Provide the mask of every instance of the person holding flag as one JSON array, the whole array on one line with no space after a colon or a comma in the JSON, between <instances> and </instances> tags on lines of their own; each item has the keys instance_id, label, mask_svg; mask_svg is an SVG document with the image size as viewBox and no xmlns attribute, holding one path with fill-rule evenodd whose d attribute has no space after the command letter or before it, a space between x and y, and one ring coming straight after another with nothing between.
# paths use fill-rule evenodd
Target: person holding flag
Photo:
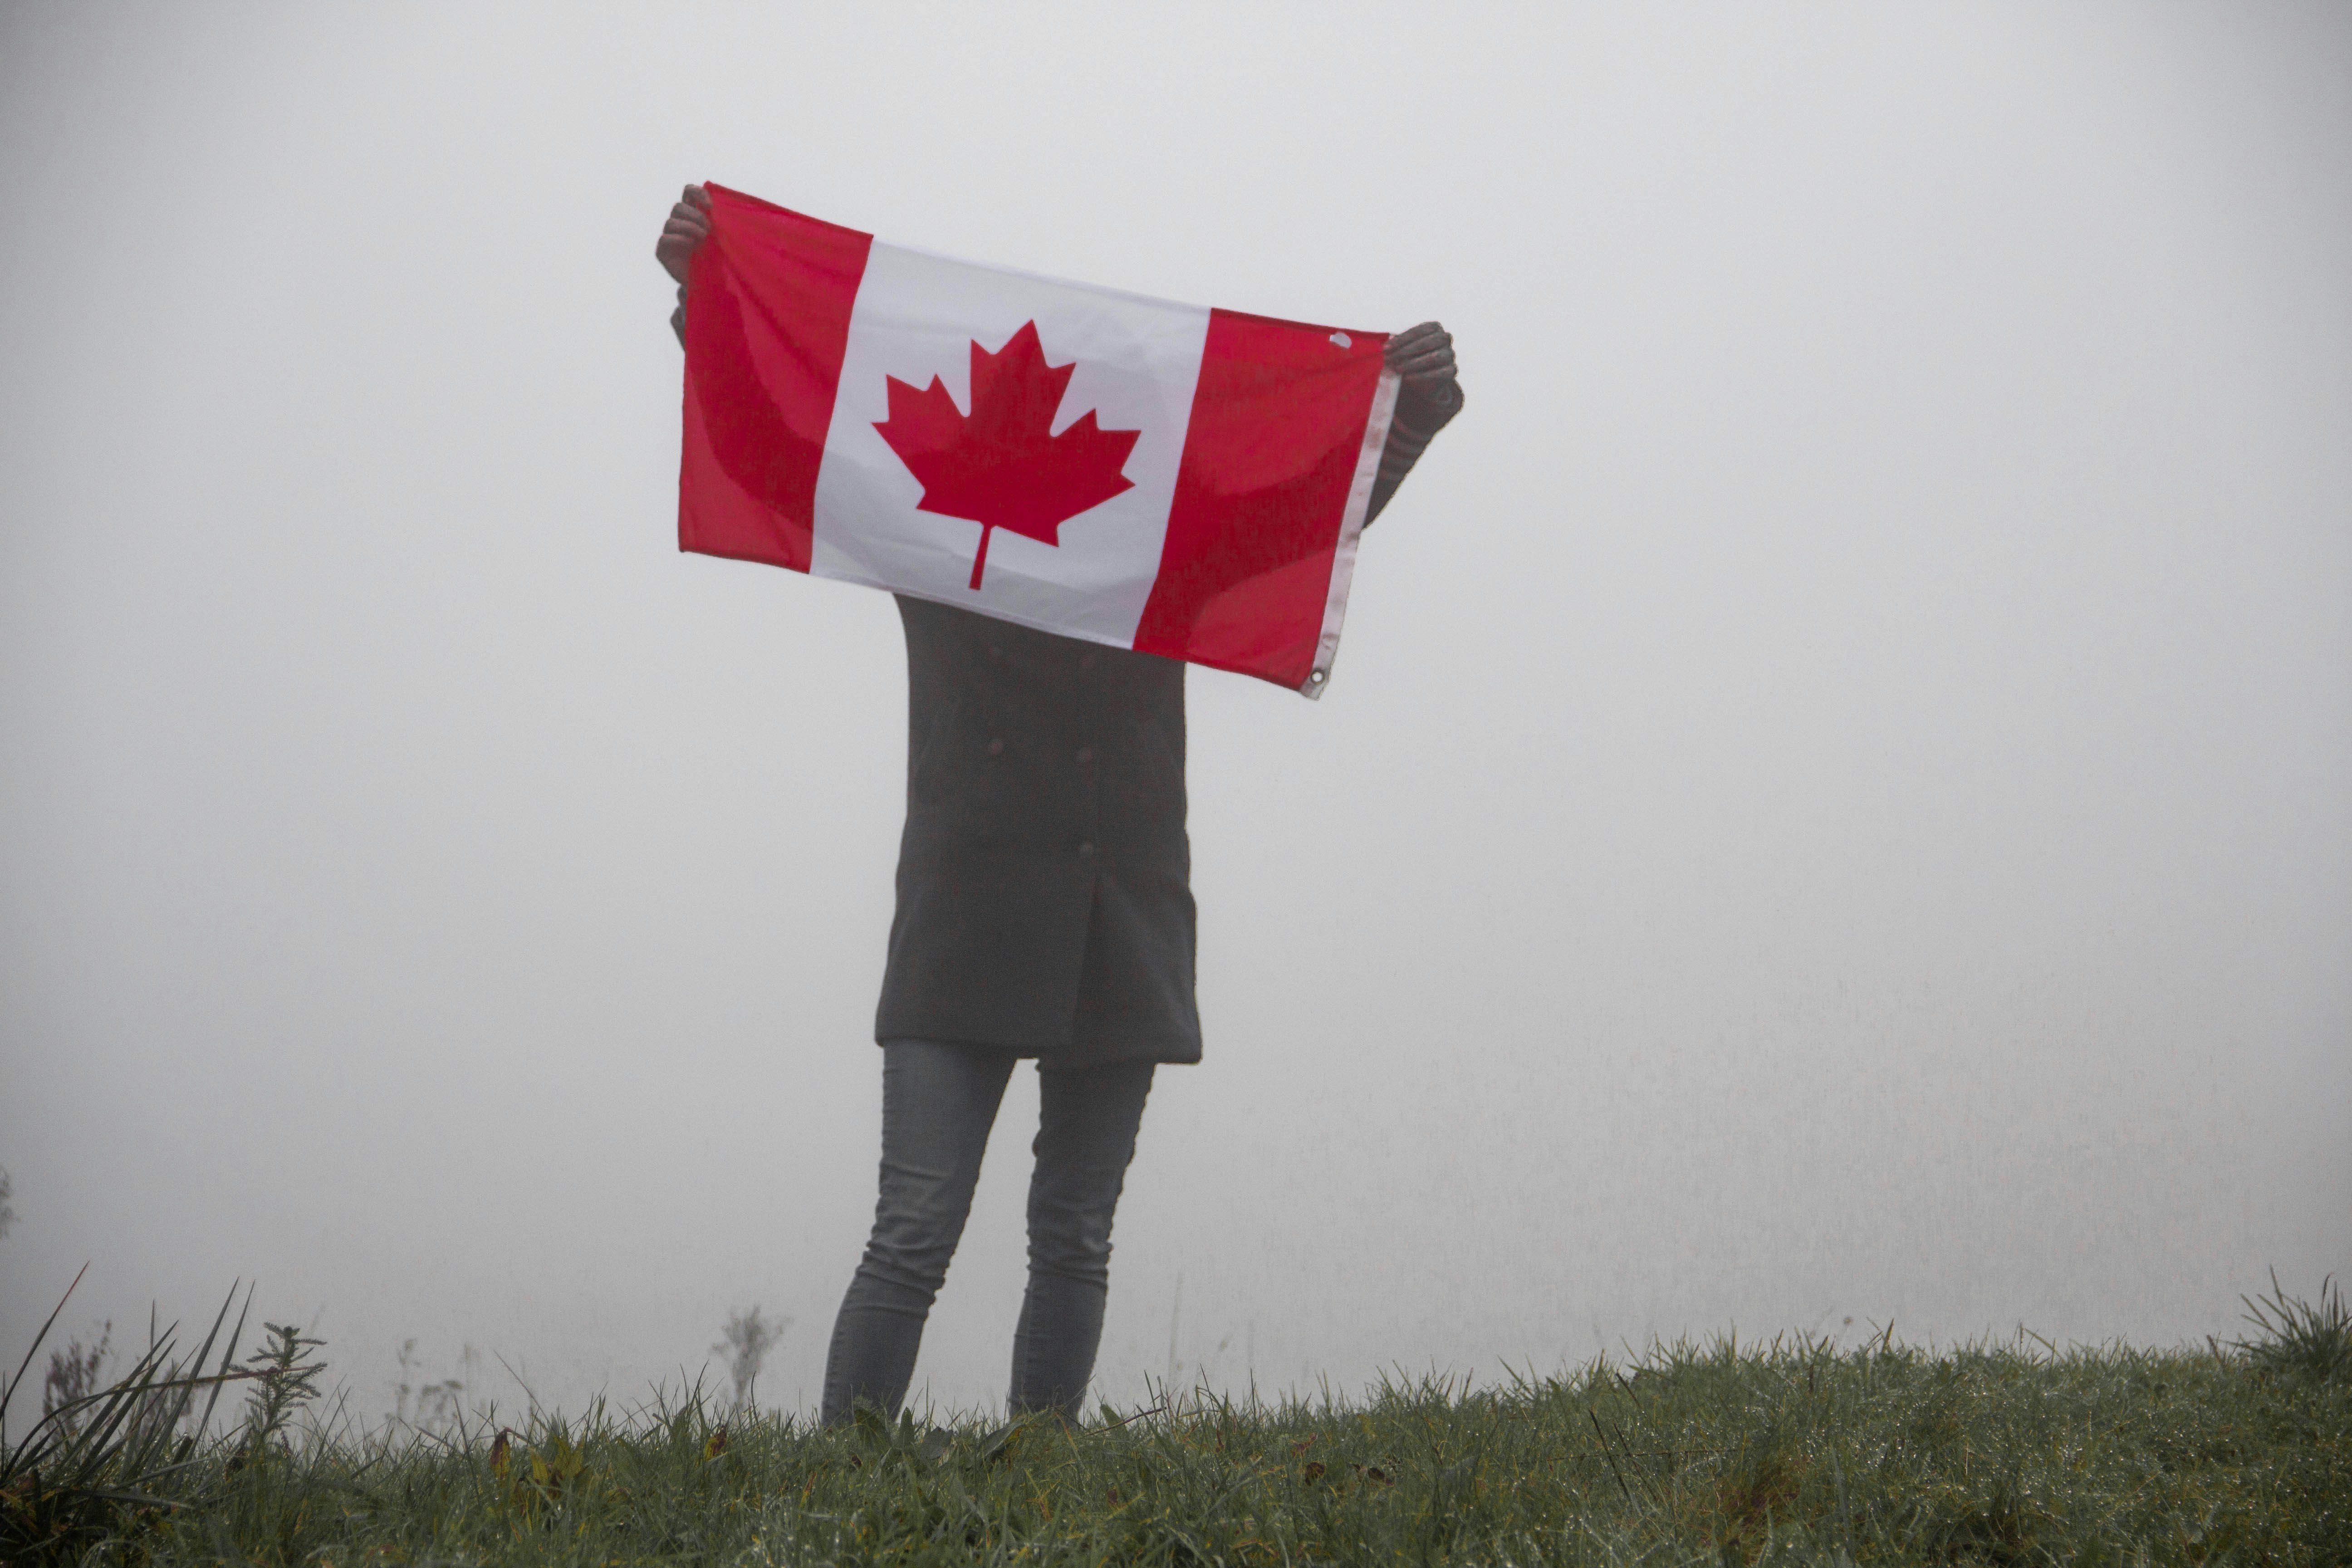
<instances>
[{"instance_id":1,"label":"person holding flag","mask_svg":"<svg viewBox=\"0 0 2352 1568\"><path fill-rule=\"evenodd\" d=\"M688 354L688 458L681 479L681 538L687 545L892 587L908 653L908 801L876 1038L883 1052L883 1144L876 1222L834 1323L821 1401L824 1423L845 1421L860 1403L895 1417L910 1383L923 1327L964 1226L990 1131L1015 1063L1036 1060L1042 1104L1027 1208L1029 1277L1013 1343L1008 1409L1078 1419L1103 1329L1112 1222L1156 1066L1201 1060L1184 773L1186 660L1260 675L1317 695L1327 674L1357 530L1376 517L1463 401L1451 335L1433 321L1382 340L1202 311L1190 375L1239 389L1222 406L1245 459L1263 465L1264 386L1306 345L1331 358L1297 374L1346 397L1349 448L1324 466L1332 506L1313 552L1218 536L1178 562L1189 481L1174 458L1134 609L1108 632L1038 585L1064 563L1055 529L1150 479L1149 432L1097 426L1093 412L1048 432L1073 372L1038 335L1039 311L993 350L973 338L968 416L942 385L888 379L883 421L836 413L850 394L825 386L813 423L756 357L775 338L790 376L827 356L836 382L858 353L851 307L883 321L880 243L715 188L689 184L666 221L656 256L678 286L672 324ZM845 475L853 459L891 468L890 481L922 493L910 524L981 529L973 554L949 561L928 545L890 575L888 546L827 545L882 510ZM952 441L1024 401L1041 412L1023 450L1107 451L1094 477L960 455ZM766 293L718 268L713 224L784 237L811 287ZM793 313L834 276L847 279L838 328ZM1270 635L1261 623L1284 593L1307 607L1303 631ZM1260 617L1252 625L1182 585L1205 581ZM1196 392L1183 465L1206 443L1206 395ZM1276 527L1308 509L1269 481ZM1076 487L1059 506L1003 487L1008 471L1031 491ZM961 265L891 253L903 273ZM1213 362L1220 342L1243 343L1230 367Z\"/></svg>"}]
</instances>

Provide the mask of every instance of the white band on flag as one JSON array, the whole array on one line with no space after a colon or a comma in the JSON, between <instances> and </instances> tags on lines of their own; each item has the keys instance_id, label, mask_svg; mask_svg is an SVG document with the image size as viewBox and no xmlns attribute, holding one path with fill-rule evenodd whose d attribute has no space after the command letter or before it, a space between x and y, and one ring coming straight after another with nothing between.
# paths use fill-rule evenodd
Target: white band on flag
<instances>
[{"instance_id":1,"label":"white band on flag","mask_svg":"<svg viewBox=\"0 0 2352 1568\"><path fill-rule=\"evenodd\" d=\"M1383 368L1377 386L1360 455L1359 464L1349 493L1332 566L1326 606L1313 668L1299 691L1310 700L1318 699L1328 684L1341 630L1359 543L1402 381L1395 371Z\"/></svg>"}]
</instances>

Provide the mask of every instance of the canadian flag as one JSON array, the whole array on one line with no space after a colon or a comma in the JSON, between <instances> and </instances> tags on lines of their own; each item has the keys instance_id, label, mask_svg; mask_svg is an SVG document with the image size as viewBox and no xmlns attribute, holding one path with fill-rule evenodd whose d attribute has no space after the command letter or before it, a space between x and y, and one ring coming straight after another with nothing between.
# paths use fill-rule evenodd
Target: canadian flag
<instances>
[{"instance_id":1,"label":"canadian flag","mask_svg":"<svg viewBox=\"0 0 2352 1568\"><path fill-rule=\"evenodd\" d=\"M680 493L680 547L885 588L1070 637L1249 674L1317 697L1329 678L1362 524L1398 388L1382 358L1386 336L1179 304L901 247L710 184L710 235L691 261Z\"/></svg>"}]
</instances>

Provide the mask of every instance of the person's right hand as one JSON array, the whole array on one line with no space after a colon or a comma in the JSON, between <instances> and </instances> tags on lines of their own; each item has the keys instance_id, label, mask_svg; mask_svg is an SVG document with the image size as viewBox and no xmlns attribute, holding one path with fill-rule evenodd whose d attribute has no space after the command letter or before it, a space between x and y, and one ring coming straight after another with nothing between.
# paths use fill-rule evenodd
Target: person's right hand
<instances>
[{"instance_id":1,"label":"person's right hand","mask_svg":"<svg viewBox=\"0 0 2352 1568\"><path fill-rule=\"evenodd\" d=\"M683 290L687 285L690 258L696 247L708 237L709 200L706 190L697 184L685 186L681 200L673 207L656 247L656 258Z\"/></svg>"}]
</instances>

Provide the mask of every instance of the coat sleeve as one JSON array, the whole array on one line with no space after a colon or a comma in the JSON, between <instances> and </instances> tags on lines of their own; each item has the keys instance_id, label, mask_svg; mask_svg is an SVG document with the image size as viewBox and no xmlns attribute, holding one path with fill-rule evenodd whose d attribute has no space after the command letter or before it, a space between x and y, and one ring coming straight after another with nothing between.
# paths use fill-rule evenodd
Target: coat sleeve
<instances>
[{"instance_id":1,"label":"coat sleeve","mask_svg":"<svg viewBox=\"0 0 2352 1568\"><path fill-rule=\"evenodd\" d=\"M1380 462L1365 520L1367 528L1376 519L1436 435L1459 413L1465 400L1457 380L1440 381L1427 395L1406 389L1401 392Z\"/></svg>"}]
</instances>

